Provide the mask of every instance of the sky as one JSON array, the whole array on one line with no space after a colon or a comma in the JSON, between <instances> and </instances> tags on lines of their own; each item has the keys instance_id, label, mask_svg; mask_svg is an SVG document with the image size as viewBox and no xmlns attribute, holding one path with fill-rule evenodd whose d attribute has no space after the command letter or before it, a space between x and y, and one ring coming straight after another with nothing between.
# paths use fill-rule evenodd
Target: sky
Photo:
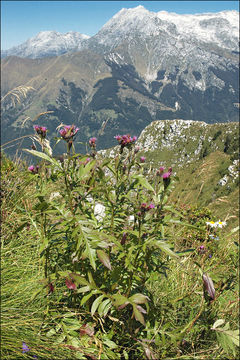
<instances>
[{"instance_id":1,"label":"sky","mask_svg":"<svg viewBox=\"0 0 240 360\"><path fill-rule=\"evenodd\" d=\"M132 8L142 4L147 10L157 12L163 10L180 14L190 14L212 12L217 12L225 10L235 10L239 11L239 1L223 1L219 0L213 1L197 1L193 0L185 1L106 1L45 1L11 1L1 0L1 48L5 50L22 43L28 39L37 35L40 31L53 30L61 33L65 33L69 31L76 31L91 36L95 35L106 22L114 15L123 8Z\"/></svg>"}]
</instances>

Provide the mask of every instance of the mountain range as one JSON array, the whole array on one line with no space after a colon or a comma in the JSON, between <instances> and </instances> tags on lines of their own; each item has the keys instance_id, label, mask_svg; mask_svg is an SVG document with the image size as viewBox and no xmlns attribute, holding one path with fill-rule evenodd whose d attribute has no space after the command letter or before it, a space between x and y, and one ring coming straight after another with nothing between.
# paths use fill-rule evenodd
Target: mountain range
<instances>
[{"instance_id":1,"label":"mountain range","mask_svg":"<svg viewBox=\"0 0 240 360\"><path fill-rule=\"evenodd\" d=\"M56 128L60 123L69 124L73 123L81 129L80 142L87 142L90 136L97 136L99 148L106 148L114 145L114 136L119 133L128 133L139 135L144 128L154 121L177 119L201 121L211 124L238 121L239 111L239 13L235 11L190 15L180 15L163 11L156 13L148 11L142 6L130 9L123 9L115 15L92 37L72 32L63 35L54 31L41 32L34 38L30 39L20 46L2 52L2 96L12 89L21 85L34 87L34 91L29 92L17 107L13 108L9 97L2 105L2 139L8 141L32 131L33 119L38 113L51 112L38 118L38 122L47 126L51 137L56 136Z\"/></svg>"}]
</instances>

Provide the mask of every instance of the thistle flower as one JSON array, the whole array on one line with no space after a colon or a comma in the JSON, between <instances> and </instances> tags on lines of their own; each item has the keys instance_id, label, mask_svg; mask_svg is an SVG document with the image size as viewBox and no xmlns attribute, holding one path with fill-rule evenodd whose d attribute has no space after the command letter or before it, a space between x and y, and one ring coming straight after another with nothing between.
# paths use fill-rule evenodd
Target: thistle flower
<instances>
[{"instance_id":1,"label":"thistle flower","mask_svg":"<svg viewBox=\"0 0 240 360\"><path fill-rule=\"evenodd\" d=\"M145 163L146 159L143 155L141 158L140 156L140 161L141 163Z\"/></svg>"},{"instance_id":2,"label":"thistle flower","mask_svg":"<svg viewBox=\"0 0 240 360\"><path fill-rule=\"evenodd\" d=\"M164 173L162 176L163 179L169 179L171 175L171 172L167 171L169 172Z\"/></svg>"},{"instance_id":3,"label":"thistle flower","mask_svg":"<svg viewBox=\"0 0 240 360\"><path fill-rule=\"evenodd\" d=\"M156 175L158 176L162 176L162 175L164 171L164 167L161 166L159 169L158 171L157 169Z\"/></svg>"},{"instance_id":4,"label":"thistle flower","mask_svg":"<svg viewBox=\"0 0 240 360\"><path fill-rule=\"evenodd\" d=\"M36 168L34 165L32 165L28 167L28 169L31 173L36 174L37 174L39 170L39 166L37 164Z\"/></svg>"},{"instance_id":5,"label":"thistle flower","mask_svg":"<svg viewBox=\"0 0 240 360\"><path fill-rule=\"evenodd\" d=\"M39 135L43 138L47 137L46 136L47 129L48 128L44 127L38 125L35 125L34 128L38 135Z\"/></svg>"},{"instance_id":6,"label":"thistle flower","mask_svg":"<svg viewBox=\"0 0 240 360\"><path fill-rule=\"evenodd\" d=\"M137 138L136 136L131 137L128 133L127 135L121 135L123 136L117 135L116 134L115 138L119 143L120 144L122 149L126 146L130 146L136 142Z\"/></svg>"},{"instance_id":7,"label":"thistle flower","mask_svg":"<svg viewBox=\"0 0 240 360\"><path fill-rule=\"evenodd\" d=\"M72 140L75 135L76 135L79 130L79 128L76 128L75 125L65 125L64 128L59 131L59 132L63 139L67 141Z\"/></svg>"},{"instance_id":8,"label":"thistle flower","mask_svg":"<svg viewBox=\"0 0 240 360\"><path fill-rule=\"evenodd\" d=\"M92 137L91 139L90 137L89 143L91 147L95 148L96 146L96 139L97 141L96 137Z\"/></svg>"},{"instance_id":9,"label":"thistle flower","mask_svg":"<svg viewBox=\"0 0 240 360\"><path fill-rule=\"evenodd\" d=\"M139 213L141 214L145 213L145 212L150 210L156 207L155 206L153 203L150 203L147 207L147 204L146 203L142 203L140 207L141 212Z\"/></svg>"},{"instance_id":10,"label":"thistle flower","mask_svg":"<svg viewBox=\"0 0 240 360\"><path fill-rule=\"evenodd\" d=\"M148 210L155 208L155 205L152 203L150 203L148 207Z\"/></svg>"}]
</instances>

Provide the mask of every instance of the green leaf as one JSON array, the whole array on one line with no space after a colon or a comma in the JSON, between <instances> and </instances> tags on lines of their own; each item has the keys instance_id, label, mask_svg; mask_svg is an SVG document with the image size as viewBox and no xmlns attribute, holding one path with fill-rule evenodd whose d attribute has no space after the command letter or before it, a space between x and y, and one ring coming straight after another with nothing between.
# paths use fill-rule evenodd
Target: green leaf
<instances>
[{"instance_id":1,"label":"green leaf","mask_svg":"<svg viewBox=\"0 0 240 360\"><path fill-rule=\"evenodd\" d=\"M52 329L50 330L46 333L47 338L48 337L50 337L56 334L56 333L55 329Z\"/></svg>"},{"instance_id":2,"label":"green leaf","mask_svg":"<svg viewBox=\"0 0 240 360\"><path fill-rule=\"evenodd\" d=\"M104 293L103 295L101 295L97 298L95 299L92 305L91 310L91 315L93 316L96 311L102 300L102 299L106 297Z\"/></svg>"},{"instance_id":3,"label":"green leaf","mask_svg":"<svg viewBox=\"0 0 240 360\"><path fill-rule=\"evenodd\" d=\"M87 280L79 274L75 273L70 273L69 276L73 279L75 283L82 285L90 286L89 285L89 284Z\"/></svg>"},{"instance_id":4,"label":"green leaf","mask_svg":"<svg viewBox=\"0 0 240 360\"><path fill-rule=\"evenodd\" d=\"M108 346L108 347L112 349L116 349L118 347L117 344L106 337L105 337L103 341L104 344Z\"/></svg>"},{"instance_id":5,"label":"green leaf","mask_svg":"<svg viewBox=\"0 0 240 360\"><path fill-rule=\"evenodd\" d=\"M150 185L146 178L142 175L133 175L133 178L137 180L139 184L140 184L145 188L148 190L152 191L150 192L155 192L154 188Z\"/></svg>"},{"instance_id":6,"label":"green leaf","mask_svg":"<svg viewBox=\"0 0 240 360\"><path fill-rule=\"evenodd\" d=\"M90 286L85 286L77 290L77 293L83 293L87 292L91 290Z\"/></svg>"},{"instance_id":7,"label":"green leaf","mask_svg":"<svg viewBox=\"0 0 240 360\"><path fill-rule=\"evenodd\" d=\"M129 298L129 301L133 302L137 304L142 304L147 302L147 300L150 300L149 297L144 295L140 293L136 293L138 294L135 294Z\"/></svg>"},{"instance_id":8,"label":"green leaf","mask_svg":"<svg viewBox=\"0 0 240 360\"><path fill-rule=\"evenodd\" d=\"M133 311L135 319L138 321L143 325L145 325L145 321L143 316L141 312L137 309L137 305L133 305Z\"/></svg>"},{"instance_id":9,"label":"green leaf","mask_svg":"<svg viewBox=\"0 0 240 360\"><path fill-rule=\"evenodd\" d=\"M174 252L170 249L170 245L167 243L163 241L157 240L152 240L151 242L151 246L152 245L160 249L168 255L173 258L178 259L179 259L179 256Z\"/></svg>"},{"instance_id":10,"label":"green leaf","mask_svg":"<svg viewBox=\"0 0 240 360\"><path fill-rule=\"evenodd\" d=\"M229 322L224 325L226 326L222 327L219 327L226 321L222 319L219 319L214 323L212 328L210 329L216 331L217 335L218 342L227 353L231 353L235 356L236 351L235 350L235 346L239 346L239 329L235 330L230 330L229 327Z\"/></svg>"},{"instance_id":11,"label":"green leaf","mask_svg":"<svg viewBox=\"0 0 240 360\"><path fill-rule=\"evenodd\" d=\"M165 206L164 209L165 210L166 210L179 216L180 217L182 217L182 214L173 208L174 207L169 206Z\"/></svg>"},{"instance_id":12,"label":"green leaf","mask_svg":"<svg viewBox=\"0 0 240 360\"><path fill-rule=\"evenodd\" d=\"M112 302L108 299L107 299L103 301L100 305L98 309L98 312L100 316L103 316L104 312L105 309L108 304Z\"/></svg>"},{"instance_id":13,"label":"green leaf","mask_svg":"<svg viewBox=\"0 0 240 360\"><path fill-rule=\"evenodd\" d=\"M197 226L192 225L187 223L185 223L177 219L172 219L168 222L171 223L177 224L191 228L196 229L200 231L206 231L205 228L201 228Z\"/></svg>"},{"instance_id":14,"label":"green leaf","mask_svg":"<svg viewBox=\"0 0 240 360\"><path fill-rule=\"evenodd\" d=\"M103 250L97 250L97 254L99 259L105 267L106 267L110 270L112 270L112 269L109 257Z\"/></svg>"},{"instance_id":15,"label":"green leaf","mask_svg":"<svg viewBox=\"0 0 240 360\"><path fill-rule=\"evenodd\" d=\"M93 291L83 297L81 301L81 306L85 304L91 297L92 295L93 297L94 293Z\"/></svg>"},{"instance_id":16,"label":"green leaf","mask_svg":"<svg viewBox=\"0 0 240 360\"><path fill-rule=\"evenodd\" d=\"M52 158L46 154L35 150L23 149L25 151L35 156L39 157L48 161L59 168L61 170L62 170L61 166L58 162L58 161Z\"/></svg>"},{"instance_id":17,"label":"green leaf","mask_svg":"<svg viewBox=\"0 0 240 360\"><path fill-rule=\"evenodd\" d=\"M20 231L26 226L28 225L28 222L25 222L19 226L14 232L14 234L18 233Z\"/></svg>"},{"instance_id":18,"label":"green leaf","mask_svg":"<svg viewBox=\"0 0 240 360\"><path fill-rule=\"evenodd\" d=\"M129 303L128 298L120 294L116 294L112 296L113 304L116 308L117 307L124 304L125 303Z\"/></svg>"},{"instance_id":19,"label":"green leaf","mask_svg":"<svg viewBox=\"0 0 240 360\"><path fill-rule=\"evenodd\" d=\"M90 263L94 270L96 270L95 256L96 252L95 250L91 248L87 240L86 242L86 252L89 259Z\"/></svg>"},{"instance_id":20,"label":"green leaf","mask_svg":"<svg viewBox=\"0 0 240 360\"><path fill-rule=\"evenodd\" d=\"M217 327L225 323L225 320L223 319L219 319L216 321L215 322L212 327L212 330L216 329Z\"/></svg>"}]
</instances>

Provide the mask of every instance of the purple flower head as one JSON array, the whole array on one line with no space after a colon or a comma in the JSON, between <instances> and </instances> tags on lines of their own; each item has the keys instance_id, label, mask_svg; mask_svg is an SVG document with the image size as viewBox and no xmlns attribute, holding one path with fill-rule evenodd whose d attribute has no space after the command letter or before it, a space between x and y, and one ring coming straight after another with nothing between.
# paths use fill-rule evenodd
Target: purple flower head
<instances>
[{"instance_id":1,"label":"purple flower head","mask_svg":"<svg viewBox=\"0 0 240 360\"><path fill-rule=\"evenodd\" d=\"M164 171L164 167L160 167L158 171L157 169L156 175L158 176L162 176L162 175Z\"/></svg>"},{"instance_id":2,"label":"purple flower head","mask_svg":"<svg viewBox=\"0 0 240 360\"><path fill-rule=\"evenodd\" d=\"M140 148L139 146L137 147L135 147L134 152L136 154L139 152Z\"/></svg>"},{"instance_id":3,"label":"purple flower head","mask_svg":"<svg viewBox=\"0 0 240 360\"><path fill-rule=\"evenodd\" d=\"M35 125L34 128L38 135L39 135L43 138L47 137L46 136L47 129L48 128L44 127L38 125Z\"/></svg>"},{"instance_id":4,"label":"purple flower head","mask_svg":"<svg viewBox=\"0 0 240 360\"><path fill-rule=\"evenodd\" d=\"M146 203L142 203L141 205L141 209L146 209L147 205Z\"/></svg>"},{"instance_id":5,"label":"purple flower head","mask_svg":"<svg viewBox=\"0 0 240 360\"><path fill-rule=\"evenodd\" d=\"M140 156L140 161L141 163L145 163L146 159L143 155L141 158Z\"/></svg>"},{"instance_id":6,"label":"purple flower head","mask_svg":"<svg viewBox=\"0 0 240 360\"><path fill-rule=\"evenodd\" d=\"M35 167L32 165L28 167L28 169L30 172L34 172Z\"/></svg>"},{"instance_id":7,"label":"purple flower head","mask_svg":"<svg viewBox=\"0 0 240 360\"><path fill-rule=\"evenodd\" d=\"M148 207L148 210L155 208L155 205L152 203L150 203Z\"/></svg>"},{"instance_id":8,"label":"purple flower head","mask_svg":"<svg viewBox=\"0 0 240 360\"><path fill-rule=\"evenodd\" d=\"M200 248L202 250L205 248L204 245L201 245Z\"/></svg>"},{"instance_id":9,"label":"purple flower head","mask_svg":"<svg viewBox=\"0 0 240 360\"><path fill-rule=\"evenodd\" d=\"M163 174L162 177L163 179L167 179L171 176L171 172L167 172Z\"/></svg>"},{"instance_id":10,"label":"purple flower head","mask_svg":"<svg viewBox=\"0 0 240 360\"><path fill-rule=\"evenodd\" d=\"M38 173L39 167L40 166L36 166L36 167L32 165L28 167L28 169L31 173L36 174Z\"/></svg>"},{"instance_id":11,"label":"purple flower head","mask_svg":"<svg viewBox=\"0 0 240 360\"><path fill-rule=\"evenodd\" d=\"M115 136L115 138L119 143L121 146L121 148L124 148L125 146L129 146L133 144L137 139L136 135L135 137L134 135L133 138L128 134L126 135L119 136L121 135L119 135Z\"/></svg>"},{"instance_id":12,"label":"purple flower head","mask_svg":"<svg viewBox=\"0 0 240 360\"><path fill-rule=\"evenodd\" d=\"M172 167L169 167L168 170L169 173L172 173Z\"/></svg>"},{"instance_id":13,"label":"purple flower head","mask_svg":"<svg viewBox=\"0 0 240 360\"><path fill-rule=\"evenodd\" d=\"M60 134L64 140L68 141L72 139L76 135L79 130L79 128L76 128L75 125L65 125L64 128L59 131Z\"/></svg>"},{"instance_id":14,"label":"purple flower head","mask_svg":"<svg viewBox=\"0 0 240 360\"><path fill-rule=\"evenodd\" d=\"M122 137L120 135L116 135L115 138L118 142L120 142Z\"/></svg>"},{"instance_id":15,"label":"purple flower head","mask_svg":"<svg viewBox=\"0 0 240 360\"><path fill-rule=\"evenodd\" d=\"M91 139L90 137L89 143L91 147L95 148L96 146L96 139L97 141L96 137L92 137Z\"/></svg>"},{"instance_id":16,"label":"purple flower head","mask_svg":"<svg viewBox=\"0 0 240 360\"><path fill-rule=\"evenodd\" d=\"M26 353L26 352L30 351L30 349L25 342L22 342L22 353Z\"/></svg>"}]
</instances>

